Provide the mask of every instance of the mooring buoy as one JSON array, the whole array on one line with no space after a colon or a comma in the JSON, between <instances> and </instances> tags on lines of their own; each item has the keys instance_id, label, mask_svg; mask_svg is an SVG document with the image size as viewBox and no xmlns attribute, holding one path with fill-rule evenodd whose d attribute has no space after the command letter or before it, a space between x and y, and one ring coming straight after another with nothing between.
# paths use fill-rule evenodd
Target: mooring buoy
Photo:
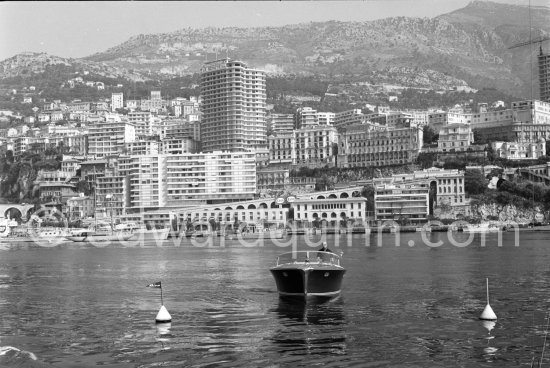
<instances>
[{"instance_id":1,"label":"mooring buoy","mask_svg":"<svg viewBox=\"0 0 550 368\"><path fill-rule=\"evenodd\" d=\"M155 322L158 323L170 323L171 321L171 316L167 310L164 305L162 305L155 319Z\"/></svg>"},{"instance_id":2,"label":"mooring buoy","mask_svg":"<svg viewBox=\"0 0 550 368\"><path fill-rule=\"evenodd\" d=\"M497 317L490 305L489 300L489 296L488 277L486 280L487 304L479 318L482 320L491 321L497 320Z\"/></svg>"}]
</instances>

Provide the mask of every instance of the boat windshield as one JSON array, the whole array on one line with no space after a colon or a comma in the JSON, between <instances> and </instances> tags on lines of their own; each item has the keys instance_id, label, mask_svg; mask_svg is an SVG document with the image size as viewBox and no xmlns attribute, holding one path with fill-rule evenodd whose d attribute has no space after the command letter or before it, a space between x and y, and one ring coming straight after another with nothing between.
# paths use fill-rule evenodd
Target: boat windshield
<instances>
[{"instance_id":1,"label":"boat windshield","mask_svg":"<svg viewBox=\"0 0 550 368\"><path fill-rule=\"evenodd\" d=\"M285 253L280 255L277 259L277 265L287 264L310 263L319 263L335 265L340 266L341 256L334 253L315 250L316 251L298 251Z\"/></svg>"}]
</instances>

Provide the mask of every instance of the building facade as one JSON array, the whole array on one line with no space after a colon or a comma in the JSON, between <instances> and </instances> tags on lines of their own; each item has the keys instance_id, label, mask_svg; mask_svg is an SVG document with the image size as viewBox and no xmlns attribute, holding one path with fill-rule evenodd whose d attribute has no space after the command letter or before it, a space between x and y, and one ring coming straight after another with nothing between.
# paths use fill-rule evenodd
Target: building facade
<instances>
[{"instance_id":1,"label":"building facade","mask_svg":"<svg viewBox=\"0 0 550 368\"><path fill-rule=\"evenodd\" d=\"M540 100L546 102L550 102L550 54L544 54L541 45L540 52L538 57L539 77L539 84Z\"/></svg>"},{"instance_id":2,"label":"building facade","mask_svg":"<svg viewBox=\"0 0 550 368\"><path fill-rule=\"evenodd\" d=\"M365 123L350 126L344 129L339 136L339 146L338 167L365 167L395 165L411 163L415 160L421 150L423 133L421 128L416 127L390 128L375 124Z\"/></svg>"},{"instance_id":3,"label":"building facade","mask_svg":"<svg viewBox=\"0 0 550 368\"><path fill-rule=\"evenodd\" d=\"M123 93L121 92L117 93L112 93L111 102L111 110L114 111L119 108L123 108L124 106L124 104Z\"/></svg>"},{"instance_id":4,"label":"building facade","mask_svg":"<svg viewBox=\"0 0 550 368\"><path fill-rule=\"evenodd\" d=\"M442 127L439 132L438 146L438 150L444 152L456 152L467 151L473 143L474 136L469 124L457 124L450 124Z\"/></svg>"},{"instance_id":5,"label":"building facade","mask_svg":"<svg viewBox=\"0 0 550 368\"><path fill-rule=\"evenodd\" d=\"M202 115L201 128L201 140L203 152L224 151L244 151L259 148L266 146L266 97L265 72L249 68L245 63L228 59L224 59L207 63L202 67L201 74Z\"/></svg>"}]
</instances>

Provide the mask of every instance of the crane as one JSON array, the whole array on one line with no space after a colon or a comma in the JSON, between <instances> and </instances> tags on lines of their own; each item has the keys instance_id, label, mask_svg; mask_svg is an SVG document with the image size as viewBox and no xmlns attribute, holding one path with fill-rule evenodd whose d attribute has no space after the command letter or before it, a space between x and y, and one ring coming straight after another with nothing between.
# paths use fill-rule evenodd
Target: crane
<instances>
[{"instance_id":1,"label":"crane","mask_svg":"<svg viewBox=\"0 0 550 368\"><path fill-rule=\"evenodd\" d=\"M531 40L518 43L507 48L509 49L513 49L519 47L530 45L530 44L541 43L545 41L550 40L550 37L548 36L541 36Z\"/></svg>"}]
</instances>

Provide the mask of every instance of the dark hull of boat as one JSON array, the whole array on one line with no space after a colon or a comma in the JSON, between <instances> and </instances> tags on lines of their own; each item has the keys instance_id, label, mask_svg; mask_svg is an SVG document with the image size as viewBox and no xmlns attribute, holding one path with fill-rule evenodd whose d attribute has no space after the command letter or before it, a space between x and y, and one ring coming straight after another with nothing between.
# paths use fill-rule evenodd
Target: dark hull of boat
<instances>
[{"instance_id":1,"label":"dark hull of boat","mask_svg":"<svg viewBox=\"0 0 550 368\"><path fill-rule=\"evenodd\" d=\"M275 280L279 294L283 297L333 297L339 295L341 291L342 282L345 271L343 268L327 267L320 266L315 268L305 267L299 267L295 268L289 267L275 267L270 270Z\"/></svg>"}]
</instances>

